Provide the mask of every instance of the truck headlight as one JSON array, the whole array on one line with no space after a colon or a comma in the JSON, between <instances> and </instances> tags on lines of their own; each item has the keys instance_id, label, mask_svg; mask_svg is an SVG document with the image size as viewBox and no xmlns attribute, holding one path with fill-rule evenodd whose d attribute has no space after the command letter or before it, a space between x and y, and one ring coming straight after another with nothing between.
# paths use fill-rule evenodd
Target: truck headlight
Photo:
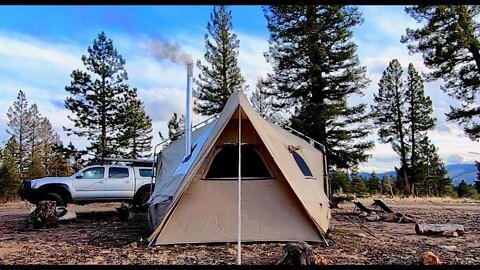
<instances>
[{"instance_id":1,"label":"truck headlight","mask_svg":"<svg viewBox=\"0 0 480 270\"><path fill-rule=\"evenodd\" d=\"M28 182L30 182L30 188L35 188L37 184L37 181L32 180Z\"/></svg>"}]
</instances>

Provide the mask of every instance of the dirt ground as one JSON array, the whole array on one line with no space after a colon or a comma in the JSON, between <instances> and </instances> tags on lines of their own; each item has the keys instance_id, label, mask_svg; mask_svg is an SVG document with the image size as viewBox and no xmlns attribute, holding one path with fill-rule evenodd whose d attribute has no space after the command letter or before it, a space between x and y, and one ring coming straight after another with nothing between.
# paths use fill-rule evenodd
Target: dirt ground
<instances>
[{"instance_id":1,"label":"dirt ground","mask_svg":"<svg viewBox=\"0 0 480 270\"><path fill-rule=\"evenodd\" d=\"M60 224L59 228L43 229L24 229L23 222L28 215L32 205L24 201L0 205L0 264L152 264L236 264L236 244L194 245L178 245L155 247L145 247L149 233L146 223L146 213L135 213L131 219L126 221L120 220L116 210L120 203L93 204L84 206L72 205L68 207L77 214L77 221ZM390 265L395 264L410 265L419 263L419 255L426 251L431 251L439 257L442 264L461 264L476 265L480 264L480 202L476 201L431 198L431 199L420 198L396 199L382 198L382 200L396 212L412 214L424 218L427 223L448 223L463 224L466 232L463 236L449 238L437 236L416 235L413 223L376 222L362 222L361 218L353 214L354 204L350 202L341 203L338 208L332 208L331 231L328 248L322 243L310 243L316 260L318 264L353 264L364 265L375 264ZM242 245L242 264L275 264L282 254L285 243L258 243ZM370 198L359 200L366 205L370 205L374 201Z\"/></svg>"}]
</instances>

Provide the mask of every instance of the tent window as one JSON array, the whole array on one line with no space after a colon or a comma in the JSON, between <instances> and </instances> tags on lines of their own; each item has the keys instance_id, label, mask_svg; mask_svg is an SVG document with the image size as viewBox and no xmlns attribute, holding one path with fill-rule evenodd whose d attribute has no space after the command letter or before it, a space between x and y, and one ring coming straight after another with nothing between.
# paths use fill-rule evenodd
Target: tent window
<instances>
[{"instance_id":1,"label":"tent window","mask_svg":"<svg viewBox=\"0 0 480 270\"><path fill-rule=\"evenodd\" d=\"M313 176L311 171L303 158L296 152L292 152L292 154L297 164L301 170L304 175L304 176L308 176L312 177Z\"/></svg>"},{"instance_id":2,"label":"tent window","mask_svg":"<svg viewBox=\"0 0 480 270\"><path fill-rule=\"evenodd\" d=\"M234 180L238 178L238 146L228 146L219 148L211 164L205 177L207 179L230 179ZM262 179L272 178L272 175L261 157L259 152L252 145L242 145L242 149L241 153L242 159L242 178Z\"/></svg>"}]
</instances>

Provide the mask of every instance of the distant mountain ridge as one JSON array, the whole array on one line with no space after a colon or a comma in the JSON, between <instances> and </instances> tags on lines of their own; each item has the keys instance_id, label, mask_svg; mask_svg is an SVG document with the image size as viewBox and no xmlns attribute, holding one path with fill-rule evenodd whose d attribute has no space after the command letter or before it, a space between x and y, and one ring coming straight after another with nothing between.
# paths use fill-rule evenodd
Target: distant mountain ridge
<instances>
[{"instance_id":1,"label":"distant mountain ridge","mask_svg":"<svg viewBox=\"0 0 480 270\"><path fill-rule=\"evenodd\" d=\"M469 184L473 184L477 176L477 170L475 164L447 164L446 168L448 172L447 175L453 179L453 183L456 187L463 179ZM396 172L394 171L381 172L383 173L376 172L377 176L381 179L385 176L389 176L396 177ZM366 178L370 178L372 172L360 172L360 175Z\"/></svg>"}]
</instances>

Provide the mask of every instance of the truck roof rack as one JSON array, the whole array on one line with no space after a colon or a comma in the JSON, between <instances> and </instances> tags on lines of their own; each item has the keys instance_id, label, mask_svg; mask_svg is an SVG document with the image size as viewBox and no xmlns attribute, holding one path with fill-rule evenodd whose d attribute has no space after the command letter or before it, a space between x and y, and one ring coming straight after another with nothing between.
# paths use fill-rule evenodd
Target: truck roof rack
<instances>
[{"instance_id":1,"label":"truck roof rack","mask_svg":"<svg viewBox=\"0 0 480 270\"><path fill-rule=\"evenodd\" d=\"M104 158L104 160L108 161L123 162L127 163L131 166L151 166L154 162L154 160L152 159L134 159L116 158Z\"/></svg>"}]
</instances>

